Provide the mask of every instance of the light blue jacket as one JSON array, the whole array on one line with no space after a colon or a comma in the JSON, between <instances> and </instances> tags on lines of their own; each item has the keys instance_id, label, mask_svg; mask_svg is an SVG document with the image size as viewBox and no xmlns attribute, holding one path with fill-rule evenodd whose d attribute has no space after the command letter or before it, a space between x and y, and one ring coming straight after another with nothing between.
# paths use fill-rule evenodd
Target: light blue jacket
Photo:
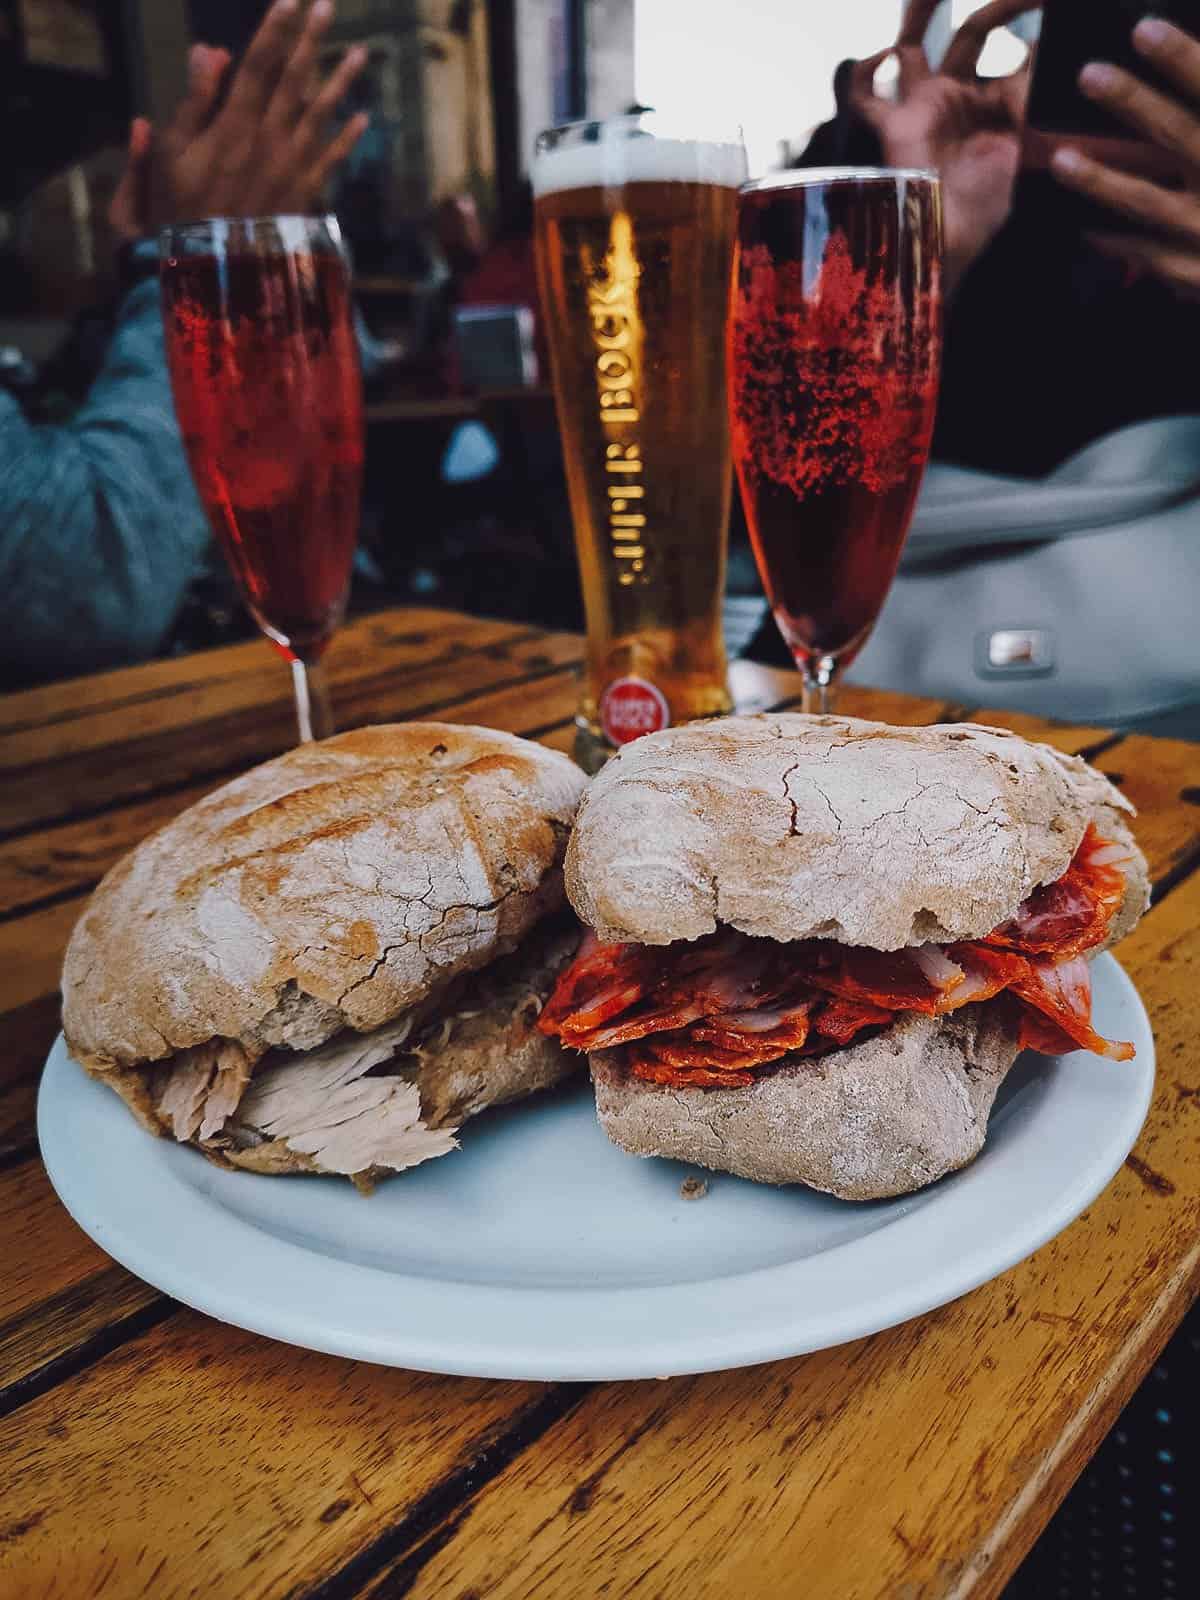
<instances>
[{"instance_id":1,"label":"light blue jacket","mask_svg":"<svg viewBox=\"0 0 1200 1600\"><path fill-rule=\"evenodd\" d=\"M30 424L14 397L0 390L0 677L41 678L87 672L146 659L160 649L190 585L205 567L211 531L196 494L175 418L165 353L158 282L152 278L133 289L123 301L103 366L80 409L66 424ZM374 342L356 314L360 361L367 378L381 365Z\"/></svg>"},{"instance_id":2,"label":"light blue jacket","mask_svg":"<svg viewBox=\"0 0 1200 1600\"><path fill-rule=\"evenodd\" d=\"M54 676L94 670L148 657L159 647L204 559L211 534L195 491L175 419L166 364L158 284L152 280L137 286L124 300L102 369L73 419L58 425L31 425L13 396L0 392L0 591L4 617L0 635L0 675Z\"/></svg>"}]
</instances>

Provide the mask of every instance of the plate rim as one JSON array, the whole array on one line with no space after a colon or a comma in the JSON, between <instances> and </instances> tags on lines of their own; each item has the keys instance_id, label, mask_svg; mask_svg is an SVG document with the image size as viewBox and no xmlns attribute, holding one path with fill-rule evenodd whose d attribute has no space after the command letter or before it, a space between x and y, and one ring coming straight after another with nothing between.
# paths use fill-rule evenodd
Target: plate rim
<instances>
[{"instance_id":1,"label":"plate rim","mask_svg":"<svg viewBox=\"0 0 1200 1600\"><path fill-rule=\"evenodd\" d=\"M1108 1186L1141 1133L1155 1087L1155 1053L1151 1023L1135 986L1113 955L1104 953L1092 972L1115 1000L1131 1005L1141 1027L1135 1070L1118 1137L1061 1183L1054 1205L969 1246L963 1235L978 1206L939 1203L939 1196L988 1189L986 1155L945 1180L919 1204L867 1234L838 1242L815 1255L706 1279L659 1285L522 1287L418 1277L328 1254L265 1230L181 1178L167 1158L183 1153L143 1133L111 1091L80 1077L77 1083L106 1093L115 1117L138 1135L150 1182L164 1182L182 1196L183 1214L201 1229L174 1263L145 1234L129 1190L107 1183L102 1140L88 1141L83 1162L55 1120L68 1113L77 1068L59 1034L49 1055L38 1091L37 1126L42 1158L57 1196L81 1228L115 1260L162 1292L198 1311L254 1333L331 1355L443 1374L528 1381L615 1381L720 1370L798 1356L882 1331L947 1304L1014 1267L1067 1227ZM885 1264L894 1247L940 1231L946 1244L941 1265L850 1307L799 1311L798 1305L830 1287L849 1251ZM314 1260L359 1308L354 1316L332 1313L330 1288L316 1310L305 1293L274 1299L264 1284L246 1285L247 1266L229 1275L227 1252L250 1240L250 1256L266 1254L277 1291L312 1276ZM515 1338L512 1328L581 1310L592 1335L570 1345ZM723 1328L702 1325L706 1306L734 1284L753 1309ZM403 1294L429 1326L387 1327L383 1303ZM630 1345L627 1328L639 1318L656 1336ZM664 1339L662 1310L672 1306L677 1335ZM1113 1065L1081 1051L1061 1063L1080 1059L1103 1071ZM1044 1106L1036 1117L1044 1135L1051 1121ZM1038 1130L1026 1128L1018 1137L1036 1140ZM1054 1096L1057 1073L1045 1092Z\"/></svg>"}]
</instances>

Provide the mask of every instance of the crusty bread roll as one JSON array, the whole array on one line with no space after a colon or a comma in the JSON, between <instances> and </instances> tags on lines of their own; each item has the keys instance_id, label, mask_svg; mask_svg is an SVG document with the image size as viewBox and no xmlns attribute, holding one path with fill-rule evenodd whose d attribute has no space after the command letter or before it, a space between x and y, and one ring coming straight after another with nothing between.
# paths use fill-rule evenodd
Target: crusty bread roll
<instances>
[{"instance_id":1,"label":"crusty bread roll","mask_svg":"<svg viewBox=\"0 0 1200 1600\"><path fill-rule=\"evenodd\" d=\"M915 944L983 937L1012 913L1034 888L1064 872L1090 820L1119 843L1131 839L1120 814L1133 811L1121 793L1085 762L1000 730L967 724L904 728L839 717L770 714L689 725L649 735L624 747L595 779L579 812L566 861L567 892L579 916L604 940L660 944L700 938L720 924L783 942L817 937L888 951Z\"/></svg>"},{"instance_id":2,"label":"crusty bread roll","mask_svg":"<svg viewBox=\"0 0 1200 1600\"><path fill-rule=\"evenodd\" d=\"M883 950L985 936L1011 916L1034 889L1064 873L1090 823L1133 853L1124 902L1109 928L1108 945L1125 936L1149 903L1146 865L1123 819L1133 808L1108 780L1081 761L999 730L971 725L900 728L836 717L767 715L671 729L627 745L593 783L580 809L565 868L574 909L602 940L662 944L702 937L721 925L782 942L818 938ZM874 1199L916 1190L975 1158L983 1144L994 1097L1018 1054L1017 1025L1008 1008L992 1001L936 1018L907 1013L882 1033L815 1059L787 1057L741 1088L663 1087L630 1074L618 1049L590 1056L599 1117L610 1139L634 1155L670 1157L772 1184L802 1183L848 1200Z\"/></svg>"},{"instance_id":3,"label":"crusty bread roll","mask_svg":"<svg viewBox=\"0 0 1200 1600\"><path fill-rule=\"evenodd\" d=\"M149 1128L198 1142L214 1157L263 1170L338 1170L356 1176L394 1164L376 1156L405 1153L421 1130L448 1128L485 1106L544 1085L569 1071L570 1059L532 1027L538 1007L578 939L574 931L544 922L563 905L561 860L585 778L564 756L500 731L430 722L366 728L292 750L209 795L137 847L105 876L71 937L63 972L63 1023L71 1053L89 1072L113 1084ZM234 1111L263 1101L264 1073L284 1074L289 1092L301 1086L294 1067L320 1052L326 1080L365 1108L362 1137L321 1140L311 1106L306 1129L273 1102L256 1125ZM396 1078L378 1076L389 1044L419 1047ZM454 1144L444 1132L420 1147L432 1155ZM488 982L467 977L486 967Z\"/></svg>"},{"instance_id":4,"label":"crusty bread roll","mask_svg":"<svg viewBox=\"0 0 1200 1600\"><path fill-rule=\"evenodd\" d=\"M994 1098L1018 1053L1014 1029L993 1009L974 1005L940 1019L910 1013L880 1035L811 1061L790 1058L746 1089L662 1088L629 1075L615 1051L594 1053L590 1058L599 1120L612 1141L633 1155L670 1157L769 1184L803 1184L848 1200L869 1200L911 1192L970 1162L982 1147Z\"/></svg>"}]
</instances>

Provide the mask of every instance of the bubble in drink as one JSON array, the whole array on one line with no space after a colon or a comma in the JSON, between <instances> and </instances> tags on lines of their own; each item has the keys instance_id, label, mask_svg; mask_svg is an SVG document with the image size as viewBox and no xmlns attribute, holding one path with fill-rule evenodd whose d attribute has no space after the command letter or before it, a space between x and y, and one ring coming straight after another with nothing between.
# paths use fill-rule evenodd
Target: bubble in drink
<instances>
[{"instance_id":1,"label":"bubble in drink","mask_svg":"<svg viewBox=\"0 0 1200 1600\"><path fill-rule=\"evenodd\" d=\"M360 375L351 322L346 267L338 254L247 251L223 256L188 253L168 262L163 276L167 351L176 409L198 493L256 621L286 656L316 660L341 619L357 535L363 447Z\"/></svg>"},{"instance_id":2,"label":"bubble in drink","mask_svg":"<svg viewBox=\"0 0 1200 1600\"><path fill-rule=\"evenodd\" d=\"M819 661L847 665L864 645L892 584L927 460L935 417L941 349L941 211L936 180L926 174L847 174L822 182L819 174L786 176L741 196L729 341L733 453L753 546L777 624L801 667Z\"/></svg>"}]
</instances>

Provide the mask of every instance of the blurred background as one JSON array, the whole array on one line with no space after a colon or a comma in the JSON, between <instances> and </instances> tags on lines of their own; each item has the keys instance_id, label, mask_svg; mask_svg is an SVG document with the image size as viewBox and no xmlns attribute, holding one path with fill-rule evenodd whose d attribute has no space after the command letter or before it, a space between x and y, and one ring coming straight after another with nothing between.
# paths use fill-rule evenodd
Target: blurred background
<instances>
[{"instance_id":1,"label":"blurred background","mask_svg":"<svg viewBox=\"0 0 1200 1600\"><path fill-rule=\"evenodd\" d=\"M367 397L365 498L350 614L413 601L564 629L583 623L570 521L538 304L528 170L539 129L649 106L704 133L742 124L752 176L792 165L881 164L889 141L847 104L851 64L895 40L905 0L742 0L733 8L678 0L341 0L322 45L326 70L356 44L368 57L337 115L371 121L326 194L350 246ZM1010 193L951 299L935 457L899 583L857 670L865 679L945 698L1200 737L1200 697L1189 621L1197 556L1191 509L1200 496L1200 296L1200 231L1172 280L1091 242L1052 196L1049 213L1013 208ZM43 493L62 423L87 450L131 409L109 385L110 414L87 410L97 378L132 349L113 333L136 294L108 210L125 166L131 117L166 126L185 89L188 45L197 40L241 54L263 20L267 0L0 0L0 488L9 548L0 578L35 623L0 658L4 687L253 635L222 560L194 562L177 527L153 533L186 564L177 589L154 584L171 626L136 626L132 584L154 560L143 482L117 471L91 520L77 514L88 489ZM735 495L725 621L730 652L781 661ZM974 70L941 80L971 100L986 136L988 92L1019 83L1038 19L1004 11ZM110 582L110 625L92 640L63 613L61 570L81 593L86 560ZM924 35L931 70L982 0L941 0ZM1103 485L1120 480L1139 507L1113 532ZM1093 482L1103 514L1067 517L1078 482ZM143 393L167 414L161 358L143 368ZM875 111L897 98L885 65L875 79ZM151 242L133 262L133 284L156 272ZM995 663L989 641L1009 647L1019 624L1023 654ZM916 160L947 175L933 146ZM948 600L951 567L966 588ZM41 559L58 538L60 567ZM1019 130L1007 129L1014 169ZM942 157L958 148L942 128Z\"/></svg>"},{"instance_id":2,"label":"blurred background","mask_svg":"<svg viewBox=\"0 0 1200 1600\"><path fill-rule=\"evenodd\" d=\"M843 8L742 0L732 49L727 12L681 0L341 0L327 43L330 63L355 41L366 45L370 59L343 112L370 111L371 124L329 196L354 253L357 304L378 358L368 384L367 499L351 611L415 599L570 628L582 620L546 359L539 338L527 173L535 135L545 125L650 105L704 127L743 119L752 173L787 164L834 109L834 68L895 35L901 0L858 0ZM121 290L107 208L123 167L129 118L140 113L163 123L181 95L192 39L243 51L266 10L265 0L0 0L0 70L5 167L0 177L0 379L34 421L53 421L77 407L102 358ZM252 633L219 562L194 587L163 649L178 652ZM735 650L761 617L758 584L736 512L728 621ZM932 37L945 36L967 4L945 8Z\"/></svg>"}]
</instances>

